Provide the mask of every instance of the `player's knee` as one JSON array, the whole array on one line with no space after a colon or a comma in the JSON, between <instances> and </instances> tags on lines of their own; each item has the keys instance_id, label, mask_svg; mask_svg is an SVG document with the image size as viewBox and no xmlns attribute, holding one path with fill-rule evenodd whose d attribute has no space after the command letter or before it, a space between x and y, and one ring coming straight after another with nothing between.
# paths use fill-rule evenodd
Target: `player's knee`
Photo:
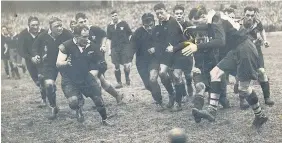
<instances>
[{"instance_id":1,"label":"player's knee","mask_svg":"<svg viewBox=\"0 0 282 143\"><path fill-rule=\"evenodd\" d=\"M224 71L223 71L217 67L215 67L210 71L211 81L221 81L221 77L224 73Z\"/></svg>"},{"instance_id":2,"label":"player's knee","mask_svg":"<svg viewBox=\"0 0 282 143\"><path fill-rule=\"evenodd\" d=\"M77 96L73 96L69 98L68 99L69 107L74 110L78 109L79 107L79 100Z\"/></svg>"},{"instance_id":3,"label":"player's knee","mask_svg":"<svg viewBox=\"0 0 282 143\"><path fill-rule=\"evenodd\" d=\"M47 92L52 93L56 91L56 86L54 81L52 80L45 80L44 84L47 91Z\"/></svg>"},{"instance_id":4,"label":"player's knee","mask_svg":"<svg viewBox=\"0 0 282 143\"><path fill-rule=\"evenodd\" d=\"M254 104L258 103L258 98L256 94L251 94L247 96L246 98L247 102L251 105L255 105Z\"/></svg>"},{"instance_id":5,"label":"player's knee","mask_svg":"<svg viewBox=\"0 0 282 143\"><path fill-rule=\"evenodd\" d=\"M264 68L259 68L258 71L258 79L260 82L264 82L268 81L268 79Z\"/></svg>"},{"instance_id":6,"label":"player's knee","mask_svg":"<svg viewBox=\"0 0 282 143\"><path fill-rule=\"evenodd\" d=\"M249 85L245 85L240 83L238 88L239 90L239 94L244 97L246 97L252 93L252 89Z\"/></svg>"},{"instance_id":7,"label":"player's knee","mask_svg":"<svg viewBox=\"0 0 282 143\"><path fill-rule=\"evenodd\" d=\"M156 74L152 74L154 75L150 75L149 81L152 83L157 82L158 75Z\"/></svg>"},{"instance_id":8,"label":"player's knee","mask_svg":"<svg viewBox=\"0 0 282 143\"><path fill-rule=\"evenodd\" d=\"M195 85L196 93L204 92L206 88L205 84L202 82L200 82Z\"/></svg>"}]
</instances>

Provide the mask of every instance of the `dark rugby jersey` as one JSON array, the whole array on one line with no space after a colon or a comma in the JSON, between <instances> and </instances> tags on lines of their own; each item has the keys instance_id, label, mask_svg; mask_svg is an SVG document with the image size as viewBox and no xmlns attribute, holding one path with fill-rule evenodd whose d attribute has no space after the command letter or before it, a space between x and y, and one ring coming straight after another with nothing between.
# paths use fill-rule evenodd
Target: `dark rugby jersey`
<instances>
[{"instance_id":1,"label":"dark rugby jersey","mask_svg":"<svg viewBox=\"0 0 282 143\"><path fill-rule=\"evenodd\" d=\"M125 44L129 44L129 37L132 33L132 32L128 24L124 21L121 21L116 24L114 24L112 23L107 26L107 38L111 40L111 47L112 49L119 48L123 48L124 43ZM116 50L121 50L119 49L118 49Z\"/></svg>"},{"instance_id":2,"label":"dark rugby jersey","mask_svg":"<svg viewBox=\"0 0 282 143\"><path fill-rule=\"evenodd\" d=\"M131 40L131 44L135 50L136 52L136 58L143 58L147 60L150 60L150 56L151 58L152 56L153 55L149 54L148 49L152 48L153 46L153 38L152 34L151 34L144 29L144 27L139 27L133 34Z\"/></svg>"},{"instance_id":3,"label":"dark rugby jersey","mask_svg":"<svg viewBox=\"0 0 282 143\"><path fill-rule=\"evenodd\" d=\"M1 34L1 59L3 59L8 58L9 54L8 52L5 56L4 54L5 50L5 46L6 42L9 37L7 37Z\"/></svg>"},{"instance_id":4,"label":"dark rugby jersey","mask_svg":"<svg viewBox=\"0 0 282 143\"><path fill-rule=\"evenodd\" d=\"M15 35L7 38L6 44L7 44L9 49L16 49L17 51L18 47L18 34Z\"/></svg>"},{"instance_id":5,"label":"dark rugby jersey","mask_svg":"<svg viewBox=\"0 0 282 143\"><path fill-rule=\"evenodd\" d=\"M25 29L21 32L19 33L18 40L19 48L18 46L19 50L19 54L26 59L31 59L32 57L32 46L35 40L38 36L39 35L45 31L47 30L41 29L38 35L36 36L31 35L31 32L30 34L27 28Z\"/></svg>"},{"instance_id":6,"label":"dark rugby jersey","mask_svg":"<svg viewBox=\"0 0 282 143\"><path fill-rule=\"evenodd\" d=\"M98 52L94 50L98 49L95 47L99 46L91 42L90 43L88 46L81 51L75 42L74 39L71 39L63 43L64 47L60 47L60 51L65 54L70 58L71 58L71 62L72 66L70 66L60 69L61 74L63 78L68 78L72 80L75 83L79 84L84 82L88 76L89 74L89 70L91 70L91 65L94 64L96 65L98 63L102 60L98 53L95 52Z\"/></svg>"},{"instance_id":7,"label":"dark rugby jersey","mask_svg":"<svg viewBox=\"0 0 282 143\"><path fill-rule=\"evenodd\" d=\"M94 43L101 46L102 42L102 40L105 36L106 38L106 32L102 29L99 27L95 26L91 26L89 32L89 40L90 40Z\"/></svg>"},{"instance_id":8,"label":"dark rugby jersey","mask_svg":"<svg viewBox=\"0 0 282 143\"><path fill-rule=\"evenodd\" d=\"M56 62L58 54L59 48L58 50L59 45L68 40L73 38L72 32L71 34L70 31L66 29L63 29L63 31L61 35L60 35L55 39L49 34L51 34L50 31L46 31L40 34L36 40L35 40L33 45L32 46L32 50L33 50L32 54L33 56L38 55L40 56L42 61L43 65L47 65L56 66Z\"/></svg>"}]
</instances>

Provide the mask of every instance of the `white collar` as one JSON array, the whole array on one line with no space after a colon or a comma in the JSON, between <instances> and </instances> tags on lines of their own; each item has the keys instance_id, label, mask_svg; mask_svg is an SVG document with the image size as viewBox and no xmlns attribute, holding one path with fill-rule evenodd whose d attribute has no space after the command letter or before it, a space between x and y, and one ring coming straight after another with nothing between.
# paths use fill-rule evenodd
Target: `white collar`
<instances>
[{"instance_id":1,"label":"white collar","mask_svg":"<svg viewBox=\"0 0 282 143\"><path fill-rule=\"evenodd\" d=\"M34 34L30 32L30 28L28 27L27 26L27 30L30 35L34 38L37 36L35 35ZM40 33L41 29L42 28L39 28L38 33Z\"/></svg>"},{"instance_id":2,"label":"white collar","mask_svg":"<svg viewBox=\"0 0 282 143\"><path fill-rule=\"evenodd\" d=\"M111 25L117 24L121 22L121 20L118 20L117 23L114 23L112 20L110 24Z\"/></svg>"},{"instance_id":3,"label":"white collar","mask_svg":"<svg viewBox=\"0 0 282 143\"><path fill-rule=\"evenodd\" d=\"M91 41L89 40L87 40L87 44L85 48L80 46L77 44L77 40L75 38L71 39L73 40L74 44L76 44L82 54L83 50L84 49L85 49L89 47L91 43Z\"/></svg>"}]
</instances>

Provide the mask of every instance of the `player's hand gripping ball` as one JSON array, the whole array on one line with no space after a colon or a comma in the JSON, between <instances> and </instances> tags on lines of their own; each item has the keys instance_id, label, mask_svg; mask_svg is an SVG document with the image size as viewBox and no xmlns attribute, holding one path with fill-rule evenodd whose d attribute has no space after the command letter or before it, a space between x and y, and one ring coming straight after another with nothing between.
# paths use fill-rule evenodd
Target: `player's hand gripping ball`
<instances>
[{"instance_id":1,"label":"player's hand gripping ball","mask_svg":"<svg viewBox=\"0 0 282 143\"><path fill-rule=\"evenodd\" d=\"M193 43L189 42L187 42L187 46L183 49L182 50L182 54L185 56L189 56L197 51L197 45Z\"/></svg>"}]
</instances>

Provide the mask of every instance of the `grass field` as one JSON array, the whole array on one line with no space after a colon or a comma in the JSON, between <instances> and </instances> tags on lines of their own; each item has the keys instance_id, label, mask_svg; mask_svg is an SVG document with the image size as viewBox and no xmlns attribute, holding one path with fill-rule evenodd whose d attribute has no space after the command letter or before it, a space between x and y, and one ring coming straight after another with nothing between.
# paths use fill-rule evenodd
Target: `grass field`
<instances>
[{"instance_id":1,"label":"grass field","mask_svg":"<svg viewBox=\"0 0 282 143\"><path fill-rule=\"evenodd\" d=\"M117 106L114 99L106 93L103 94L107 110L110 115L115 115L110 119L117 125L114 127L105 127L100 125L100 118L96 110L92 109L93 103L87 98L84 108L85 117L86 121L82 124L77 122L74 114L68 106L67 101L62 92L60 84L60 76L57 81L57 102L60 109L57 120L51 121L46 118L47 114L49 113L48 108L40 108L32 101L39 98L39 92L27 73L19 80L11 80L5 79L4 71L2 67L1 106L1 135L3 143L76 143L80 142L99 143L163 143L167 142L167 134L169 130L175 127L179 127L184 128L188 136L189 142L198 143L275 143L282 142L282 114L281 110L282 101L281 96L282 70L279 68L282 67L282 54L280 42L282 37L276 36L274 37L268 37L271 47L263 50L265 56L266 70L270 78L271 92L272 97L276 104L272 107L264 106L261 89L255 86L255 89L258 93L262 107L270 119L262 128L260 132L250 129L251 123L254 117L251 109L244 111L239 110L238 96L233 94L232 89L232 85L228 86L228 96L231 102L232 108L225 110L219 109L217 116L216 122L212 123L204 121L198 124L195 123L191 114L191 102L185 104L182 112L172 113L168 111L160 112L156 112L153 100L148 91L143 90L143 85L134 65L131 72L132 84L130 87L125 87L119 90L126 95L125 98L126 105ZM109 69L106 74L107 79L114 82L113 67L110 63ZM167 103L167 94L162 86L163 96Z\"/></svg>"}]
</instances>

